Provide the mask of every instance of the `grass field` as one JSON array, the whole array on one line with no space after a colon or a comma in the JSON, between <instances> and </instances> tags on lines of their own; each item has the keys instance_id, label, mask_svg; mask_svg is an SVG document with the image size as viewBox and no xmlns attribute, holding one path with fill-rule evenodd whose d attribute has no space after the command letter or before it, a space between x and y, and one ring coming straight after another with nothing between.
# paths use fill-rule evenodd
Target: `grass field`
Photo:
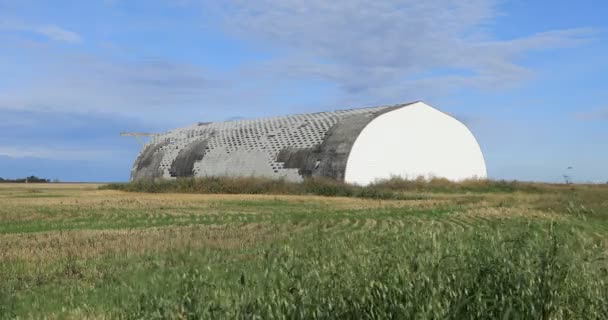
<instances>
[{"instance_id":1,"label":"grass field","mask_svg":"<svg viewBox=\"0 0 608 320\"><path fill-rule=\"evenodd\" d=\"M411 319L608 319L608 186L542 186L506 189L462 188L391 188L398 196L384 196L326 197L310 195L242 195L170 193L171 187L152 194L99 189L97 184L0 184L0 318L103 319L215 319L219 318L268 319Z\"/></svg>"}]
</instances>

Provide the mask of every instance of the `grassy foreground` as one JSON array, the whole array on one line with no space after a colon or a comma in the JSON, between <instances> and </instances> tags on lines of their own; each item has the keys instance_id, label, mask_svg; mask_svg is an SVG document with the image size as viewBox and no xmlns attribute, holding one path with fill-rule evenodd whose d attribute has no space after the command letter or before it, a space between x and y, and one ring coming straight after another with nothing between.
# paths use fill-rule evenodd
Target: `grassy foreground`
<instances>
[{"instance_id":1,"label":"grassy foreground","mask_svg":"<svg viewBox=\"0 0 608 320\"><path fill-rule=\"evenodd\" d=\"M204 193L233 192L170 186L150 186L155 193L140 193L98 189L97 185L47 184L34 185L0 184L0 318L118 319L340 319L438 319L608 319L608 186L555 186L481 182L458 185L437 183L433 186L395 181L368 190L354 189L340 197L322 197L317 190L342 190L342 185L327 189L308 186L292 188L310 188L272 192L299 194L264 195L266 186L248 195L170 193L175 191ZM111 188L135 191L143 190L128 184ZM175 183L197 185L197 181ZM236 182L216 182L227 185Z\"/></svg>"}]
</instances>

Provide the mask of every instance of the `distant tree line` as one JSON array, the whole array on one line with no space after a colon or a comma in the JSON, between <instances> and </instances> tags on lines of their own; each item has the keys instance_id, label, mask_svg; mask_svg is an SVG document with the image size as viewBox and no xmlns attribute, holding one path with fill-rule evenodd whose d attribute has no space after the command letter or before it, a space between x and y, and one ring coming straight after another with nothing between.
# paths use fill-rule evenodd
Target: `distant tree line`
<instances>
[{"instance_id":1,"label":"distant tree line","mask_svg":"<svg viewBox=\"0 0 608 320\"><path fill-rule=\"evenodd\" d=\"M41 178L34 176L30 176L25 178L11 179L5 179L0 177L0 183L50 183L51 181L52 180L48 179Z\"/></svg>"}]
</instances>

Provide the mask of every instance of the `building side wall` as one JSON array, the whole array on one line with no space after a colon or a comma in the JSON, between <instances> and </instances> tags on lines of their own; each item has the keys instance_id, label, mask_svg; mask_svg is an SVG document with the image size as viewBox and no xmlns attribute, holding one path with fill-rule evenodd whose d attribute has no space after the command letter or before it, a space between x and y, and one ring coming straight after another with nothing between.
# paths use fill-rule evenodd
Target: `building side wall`
<instances>
[{"instance_id":1,"label":"building side wall","mask_svg":"<svg viewBox=\"0 0 608 320\"><path fill-rule=\"evenodd\" d=\"M371 121L361 132L353 146L347 164L345 178L346 182L366 185L378 179L386 179L396 176L411 179L421 176L428 177L443 177L455 181L471 178L487 178L485 161L479 145L470 130L463 124L454 118L423 103L419 102L405 108L401 108L386 113Z\"/></svg>"},{"instance_id":2,"label":"building side wall","mask_svg":"<svg viewBox=\"0 0 608 320\"><path fill-rule=\"evenodd\" d=\"M131 176L132 180L164 178L219 176L255 176L300 181L307 176L324 176L343 181L350 150L361 130L372 120L387 111L404 106L397 105L310 114L306 114L272 118L214 123L201 123L156 136L142 151L134 165Z\"/></svg>"}]
</instances>

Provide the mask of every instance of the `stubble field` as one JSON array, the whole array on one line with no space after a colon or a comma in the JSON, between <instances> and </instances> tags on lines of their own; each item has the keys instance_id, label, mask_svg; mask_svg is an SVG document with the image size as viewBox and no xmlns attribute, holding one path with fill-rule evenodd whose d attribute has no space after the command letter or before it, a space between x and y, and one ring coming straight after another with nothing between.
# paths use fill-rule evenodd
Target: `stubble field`
<instances>
[{"instance_id":1,"label":"stubble field","mask_svg":"<svg viewBox=\"0 0 608 320\"><path fill-rule=\"evenodd\" d=\"M478 190L474 192L400 191L402 201L301 195L239 195L130 192L100 189L94 184L0 184L0 318L185 319L243 318L248 319L382 319L386 318L519 319L608 319L608 186L540 186L532 191L515 190L502 192Z\"/></svg>"}]
</instances>

